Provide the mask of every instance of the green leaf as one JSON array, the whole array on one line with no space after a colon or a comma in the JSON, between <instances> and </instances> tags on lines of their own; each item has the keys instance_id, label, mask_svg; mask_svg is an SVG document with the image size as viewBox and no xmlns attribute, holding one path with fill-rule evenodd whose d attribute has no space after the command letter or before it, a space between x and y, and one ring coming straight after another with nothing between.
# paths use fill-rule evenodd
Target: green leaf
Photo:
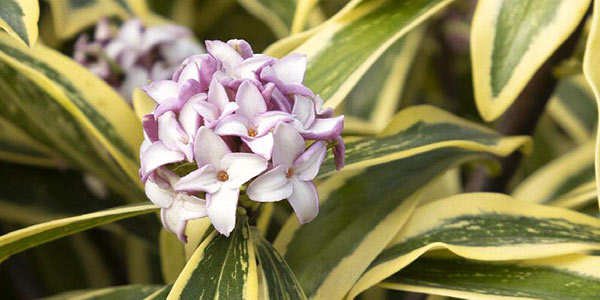
<instances>
[{"instance_id":1,"label":"green leaf","mask_svg":"<svg viewBox=\"0 0 600 300\"><path fill-rule=\"evenodd\" d=\"M262 237L260 232L254 227L251 232L252 238L257 255L263 280L264 290L265 295L264 299L279 300L307 299L293 272L278 252L273 248L271 244Z\"/></svg>"},{"instance_id":2,"label":"green leaf","mask_svg":"<svg viewBox=\"0 0 600 300\"><path fill-rule=\"evenodd\" d=\"M40 244L50 241L78 232L116 221L122 219L133 217L139 215L155 212L159 209L154 205L146 203L129 205L92 213L56 220L31 226L0 236L0 262L14 254L25 250Z\"/></svg>"},{"instance_id":3,"label":"green leaf","mask_svg":"<svg viewBox=\"0 0 600 300\"><path fill-rule=\"evenodd\" d=\"M18 0L0 0L0 28L5 30L10 36L31 47L35 44L38 34L38 28L37 24L39 16L39 6L38 1Z\"/></svg>"},{"instance_id":4,"label":"green leaf","mask_svg":"<svg viewBox=\"0 0 600 300\"><path fill-rule=\"evenodd\" d=\"M0 35L0 88L3 92L3 100L0 104L0 117L10 122L37 142L52 150L60 159L77 168L88 170L105 181L110 186L132 200L138 201L145 198L142 193L138 172L139 167L137 151L142 138L141 124L124 100L110 87L100 79L75 62L59 53L42 45L37 45L30 49L22 47L5 35ZM52 122L48 122L48 115L52 115Z\"/></svg>"},{"instance_id":5,"label":"green leaf","mask_svg":"<svg viewBox=\"0 0 600 300\"><path fill-rule=\"evenodd\" d=\"M592 256L571 255L545 259L498 263L467 260L458 258L421 258L384 281L379 286L392 289L422 293L438 294L465 299L510 299L589 300L597 299L600 294L600 258Z\"/></svg>"},{"instance_id":6,"label":"green leaf","mask_svg":"<svg viewBox=\"0 0 600 300\"><path fill-rule=\"evenodd\" d=\"M361 0L350 2L337 14L326 22L305 33L282 40L264 52L268 53L284 54L279 48L284 44L290 43L294 46L301 42L299 46L289 52L305 53L309 59L304 83L316 93L321 95L327 106L335 108L339 105L375 61L392 45L416 26L451 2L451 0L427 0L407 1ZM294 48L285 46L284 49Z\"/></svg>"},{"instance_id":7,"label":"green leaf","mask_svg":"<svg viewBox=\"0 0 600 300\"><path fill-rule=\"evenodd\" d=\"M159 236L159 250L161 265L161 269L164 281L167 282L174 282L184 267L186 262L186 259L184 249L184 245L174 234L167 232L165 228L161 228Z\"/></svg>"},{"instance_id":8,"label":"green leaf","mask_svg":"<svg viewBox=\"0 0 600 300\"><path fill-rule=\"evenodd\" d=\"M483 193L459 194L458 195L430 203L416 209L407 223L382 253L374 260L350 293L351 298L407 266L424 253L432 249L445 248L465 258L481 260L510 260L543 258L600 249L600 220L580 213L561 208L544 206L514 199L503 194Z\"/></svg>"},{"instance_id":9,"label":"green leaf","mask_svg":"<svg viewBox=\"0 0 600 300\"><path fill-rule=\"evenodd\" d=\"M511 105L537 70L570 35L575 29L585 14L591 1L550 0L541 2L533 0L507 0L503 1L489 0L479 1L474 15L471 30L471 53L474 87L476 103L481 116L487 121L495 120Z\"/></svg>"},{"instance_id":10,"label":"green leaf","mask_svg":"<svg viewBox=\"0 0 600 300\"><path fill-rule=\"evenodd\" d=\"M600 105L600 27L600 1L595 0L593 7L593 17L591 23L591 27L587 42L583 63L583 69L585 77L592 89L596 100L597 105ZM598 155L600 148L600 128L599 126L596 141L596 152L595 159L596 181L597 188L600 185L600 160ZM598 199L600 205L600 196Z\"/></svg>"},{"instance_id":11,"label":"green leaf","mask_svg":"<svg viewBox=\"0 0 600 300\"><path fill-rule=\"evenodd\" d=\"M0 137L0 160L17 163L37 166L52 167L58 165L56 159L52 158L51 151L25 134L19 129L0 117L0 131L2 134Z\"/></svg>"},{"instance_id":12,"label":"green leaf","mask_svg":"<svg viewBox=\"0 0 600 300\"><path fill-rule=\"evenodd\" d=\"M167 299L258 299L258 281L254 251L250 238L249 228L246 216L238 216L238 221L236 227L229 237L222 235L215 231L207 239L202 242L188 262L175 282Z\"/></svg>"},{"instance_id":13,"label":"green leaf","mask_svg":"<svg viewBox=\"0 0 600 300\"><path fill-rule=\"evenodd\" d=\"M590 141L549 163L528 177L517 186L512 194L515 198L536 203L546 203L551 204L559 198L589 182L594 180L595 175L594 164L594 157L595 145L594 141Z\"/></svg>"},{"instance_id":14,"label":"green leaf","mask_svg":"<svg viewBox=\"0 0 600 300\"><path fill-rule=\"evenodd\" d=\"M548 105L548 113L577 143L583 143L590 139L597 123L598 113L593 93L583 75L574 75L560 80Z\"/></svg>"},{"instance_id":15,"label":"green leaf","mask_svg":"<svg viewBox=\"0 0 600 300\"><path fill-rule=\"evenodd\" d=\"M424 35L423 28L415 30L397 41L381 56L377 60L360 80L338 109L346 116L344 127L345 134L375 134L383 130L396 112L404 89L404 85L407 81L407 76Z\"/></svg>"},{"instance_id":16,"label":"green leaf","mask_svg":"<svg viewBox=\"0 0 600 300\"><path fill-rule=\"evenodd\" d=\"M111 300L115 299L124 300L136 300L143 299L161 289L161 286L155 285L129 285L125 286L118 286L94 290L72 291L50 297L42 298L45 300L66 300L70 299L85 300ZM161 299L159 298L151 298L154 299Z\"/></svg>"},{"instance_id":17,"label":"green leaf","mask_svg":"<svg viewBox=\"0 0 600 300\"><path fill-rule=\"evenodd\" d=\"M484 151L462 149L451 145L447 146L440 145L424 151L392 162L370 167L361 172L342 172L321 183L318 188L322 201L319 214L312 222L300 226L295 216L290 217L275 240L274 247L281 252L301 284L307 296L312 299L340 299L346 294L370 263L385 247L402 227L419 201L419 192L434 179L448 169L462 162L483 157Z\"/></svg>"},{"instance_id":18,"label":"green leaf","mask_svg":"<svg viewBox=\"0 0 600 300\"><path fill-rule=\"evenodd\" d=\"M442 147L454 147L487 152L503 156L508 155L521 146L529 148L529 138L523 136L505 137L492 130L465 120L432 106L423 105L410 107L399 112L390 123L388 127L382 132L383 136L375 138L367 138L346 144L346 165L343 170L347 171L361 169L371 166L384 163L414 155ZM330 152L325 159L319 173L319 178L327 177L335 171L335 161L333 156Z\"/></svg>"}]
</instances>

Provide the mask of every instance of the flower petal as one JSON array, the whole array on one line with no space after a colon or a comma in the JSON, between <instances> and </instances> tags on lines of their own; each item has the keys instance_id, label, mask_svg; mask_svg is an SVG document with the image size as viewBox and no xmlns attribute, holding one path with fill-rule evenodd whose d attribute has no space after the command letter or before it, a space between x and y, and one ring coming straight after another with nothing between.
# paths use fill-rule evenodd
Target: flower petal
<instances>
[{"instance_id":1,"label":"flower petal","mask_svg":"<svg viewBox=\"0 0 600 300\"><path fill-rule=\"evenodd\" d=\"M235 225L237 205L239 194L239 188L229 188L224 186L215 193L207 194L207 213L213 225L217 231L226 236L229 236Z\"/></svg>"},{"instance_id":2,"label":"flower petal","mask_svg":"<svg viewBox=\"0 0 600 300\"><path fill-rule=\"evenodd\" d=\"M291 195L288 199L289 202L296 214L301 224L307 223L313 220L318 215L319 209L319 200L316 188L312 181L304 181L293 178L291 180L293 191Z\"/></svg>"},{"instance_id":3,"label":"flower petal","mask_svg":"<svg viewBox=\"0 0 600 300\"><path fill-rule=\"evenodd\" d=\"M144 132L150 141L150 142L154 142L158 140L159 139L158 134L158 123L153 114L147 114L143 116L142 121Z\"/></svg>"},{"instance_id":4,"label":"flower petal","mask_svg":"<svg viewBox=\"0 0 600 300\"><path fill-rule=\"evenodd\" d=\"M344 167L345 163L345 145L343 140L341 136L337 136L335 139L336 144L333 148L333 152L336 164L336 170L340 170Z\"/></svg>"},{"instance_id":5,"label":"flower petal","mask_svg":"<svg viewBox=\"0 0 600 300\"><path fill-rule=\"evenodd\" d=\"M235 50L245 59L247 59L253 56L253 51L249 43L244 40L238 39L232 39L228 41L227 40L227 44Z\"/></svg>"},{"instance_id":6,"label":"flower petal","mask_svg":"<svg viewBox=\"0 0 600 300\"><path fill-rule=\"evenodd\" d=\"M286 84L295 83L302 83L306 69L307 59L305 54L294 53L284 57L272 65L273 70L275 74L279 80Z\"/></svg>"},{"instance_id":7,"label":"flower petal","mask_svg":"<svg viewBox=\"0 0 600 300\"><path fill-rule=\"evenodd\" d=\"M280 123L275 129L273 134L274 138L273 155L272 153L273 164L276 165L283 164L288 167L291 167L298 156L304 152L305 142L302 137L292 125L285 123Z\"/></svg>"},{"instance_id":8,"label":"flower petal","mask_svg":"<svg viewBox=\"0 0 600 300\"><path fill-rule=\"evenodd\" d=\"M186 132L189 137L193 139L194 136L201 124L202 119L198 113L195 109L192 101L188 101L181 109L178 117L179 123L184 131ZM200 95L205 95L203 94L197 94Z\"/></svg>"},{"instance_id":9,"label":"flower petal","mask_svg":"<svg viewBox=\"0 0 600 300\"><path fill-rule=\"evenodd\" d=\"M218 171L213 164L209 164L202 167L197 170L191 172L182 178L175 184L174 189L179 192L205 192L212 193L218 190L222 184L217 178Z\"/></svg>"},{"instance_id":10,"label":"flower petal","mask_svg":"<svg viewBox=\"0 0 600 300\"><path fill-rule=\"evenodd\" d=\"M321 165L326 153L327 148L324 141L317 141L311 145L308 149L297 158L294 163L294 174L298 179L306 181L313 180L318 173Z\"/></svg>"},{"instance_id":11,"label":"flower petal","mask_svg":"<svg viewBox=\"0 0 600 300\"><path fill-rule=\"evenodd\" d=\"M227 172L229 179L226 181L225 186L234 187L239 187L251 179L264 171L267 167L267 160L257 155L249 153L231 153L224 156L221 161L221 169Z\"/></svg>"},{"instance_id":12,"label":"flower petal","mask_svg":"<svg viewBox=\"0 0 600 300\"><path fill-rule=\"evenodd\" d=\"M165 165L172 163L183 161L185 159L184 154L178 151L169 150L162 142L158 141L151 144L141 155L141 163L142 169L141 171L142 181L145 182L149 175L155 170L159 167Z\"/></svg>"},{"instance_id":13,"label":"flower petal","mask_svg":"<svg viewBox=\"0 0 600 300\"><path fill-rule=\"evenodd\" d=\"M310 99L306 97L296 95L294 105L292 111L292 115L299 121L303 124L304 128L308 128L310 126L314 123L316 116L316 110L315 103Z\"/></svg>"},{"instance_id":14,"label":"flower petal","mask_svg":"<svg viewBox=\"0 0 600 300\"><path fill-rule=\"evenodd\" d=\"M289 114L285 112L279 111L266 111L268 112L261 113L255 116L253 120L257 127L257 136L262 136L272 129L278 124L284 122L291 122L294 118Z\"/></svg>"},{"instance_id":15,"label":"flower petal","mask_svg":"<svg viewBox=\"0 0 600 300\"><path fill-rule=\"evenodd\" d=\"M235 114L227 116L220 120L215 128L215 133L219 135L230 135L235 136L248 137L248 124L249 122L245 116Z\"/></svg>"},{"instance_id":16,"label":"flower petal","mask_svg":"<svg viewBox=\"0 0 600 300\"><path fill-rule=\"evenodd\" d=\"M225 43L221 41L210 41L206 40L205 43L208 54L209 53L215 58L223 64L223 66L227 73L232 73L237 66L242 63L243 59L241 55L230 46Z\"/></svg>"},{"instance_id":17,"label":"flower petal","mask_svg":"<svg viewBox=\"0 0 600 300\"><path fill-rule=\"evenodd\" d=\"M340 135L343 129L344 121L344 115L336 117L323 119L319 118L315 119L315 120L311 126L300 132L303 137L310 139L333 139Z\"/></svg>"},{"instance_id":18,"label":"flower petal","mask_svg":"<svg viewBox=\"0 0 600 300\"><path fill-rule=\"evenodd\" d=\"M267 107L265 101L257 87L249 81L244 81L240 86L237 92L236 97L236 102L239 107L236 113L246 117L246 118L251 119L258 113L262 113L267 111Z\"/></svg>"},{"instance_id":19,"label":"flower petal","mask_svg":"<svg viewBox=\"0 0 600 300\"><path fill-rule=\"evenodd\" d=\"M176 82L171 80L162 80L158 81L155 81L142 88L153 100L159 104L161 104L173 98L177 98L178 94L178 87Z\"/></svg>"},{"instance_id":20,"label":"flower petal","mask_svg":"<svg viewBox=\"0 0 600 300\"><path fill-rule=\"evenodd\" d=\"M213 164L217 168L219 168L221 158L232 151L229 148L222 138L217 135L211 130L202 125L196 134L196 138L194 143L195 159L199 167L201 167L207 164Z\"/></svg>"},{"instance_id":21,"label":"flower petal","mask_svg":"<svg viewBox=\"0 0 600 300\"><path fill-rule=\"evenodd\" d=\"M252 152L268 160L272 157L273 146L274 142L272 133L268 132L267 134L256 138L242 137L243 142L250 148Z\"/></svg>"},{"instance_id":22,"label":"flower petal","mask_svg":"<svg viewBox=\"0 0 600 300\"><path fill-rule=\"evenodd\" d=\"M290 181L286 176L288 168L284 165L280 165L261 175L251 182L246 192L249 198L255 201L268 202L278 201L289 197L292 193L292 185Z\"/></svg>"},{"instance_id":23,"label":"flower petal","mask_svg":"<svg viewBox=\"0 0 600 300\"><path fill-rule=\"evenodd\" d=\"M158 117L158 134L159 138L164 145L168 148L172 150L178 150L182 152L186 157L189 161L193 161L193 151L191 142L189 137L186 132L182 129L177 120L174 112L169 111Z\"/></svg>"},{"instance_id":24,"label":"flower petal","mask_svg":"<svg viewBox=\"0 0 600 300\"><path fill-rule=\"evenodd\" d=\"M225 89L218 80L217 77L213 77L209 87L208 94L208 102L213 104L217 106L221 111L226 104L230 102L227 94Z\"/></svg>"},{"instance_id":25,"label":"flower petal","mask_svg":"<svg viewBox=\"0 0 600 300\"><path fill-rule=\"evenodd\" d=\"M167 208L171 206L178 193L171 189L166 189L161 187L157 184L151 180L147 180L145 184L145 193L148 198L156 205L162 208Z\"/></svg>"},{"instance_id":26,"label":"flower petal","mask_svg":"<svg viewBox=\"0 0 600 300\"><path fill-rule=\"evenodd\" d=\"M185 234L185 229L187 221L207 216L206 207L206 202L202 199L196 197L183 194L179 194L171 207L161 210L161 220L167 231L171 232L177 235L180 240L185 243L187 242L187 237Z\"/></svg>"}]
</instances>

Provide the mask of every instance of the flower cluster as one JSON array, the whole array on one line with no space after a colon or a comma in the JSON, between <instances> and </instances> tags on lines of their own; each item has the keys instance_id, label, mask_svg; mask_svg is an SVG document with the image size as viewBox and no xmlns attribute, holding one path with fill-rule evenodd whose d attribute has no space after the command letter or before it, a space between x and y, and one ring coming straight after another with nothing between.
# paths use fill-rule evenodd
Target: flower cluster
<instances>
[{"instance_id":1,"label":"flower cluster","mask_svg":"<svg viewBox=\"0 0 600 300\"><path fill-rule=\"evenodd\" d=\"M193 38L193 34L185 27L173 25L162 25L145 27L139 19L128 20L119 28L118 33L114 33L106 19L101 19L96 27L93 40L86 34L79 37L74 46L74 59L87 68L93 73L115 87L123 97L129 101L134 89L144 86L150 80L154 81L168 79L183 60L191 55L205 52L200 44Z\"/></svg>"},{"instance_id":2,"label":"flower cluster","mask_svg":"<svg viewBox=\"0 0 600 300\"><path fill-rule=\"evenodd\" d=\"M166 229L176 234L183 242L187 241L184 231L187 220L208 216L217 231L227 236L234 229L238 199L242 197L261 202L269 202L287 199L302 223L311 221L318 213L318 196L313 180L317 175L328 147L332 147L338 169L344 165L344 145L340 135L343 127L344 116L332 117L332 109L322 109L322 99L302 84L306 66L305 55L292 54L279 60L266 55L254 54L249 44L242 40L231 40L226 43L219 41L206 41L207 54L194 55L186 59L174 73L172 79L152 82L143 89L157 104L153 112L145 116L143 122L145 138L140 150L141 166L140 173L148 197L161 208L161 219Z\"/></svg>"}]
</instances>

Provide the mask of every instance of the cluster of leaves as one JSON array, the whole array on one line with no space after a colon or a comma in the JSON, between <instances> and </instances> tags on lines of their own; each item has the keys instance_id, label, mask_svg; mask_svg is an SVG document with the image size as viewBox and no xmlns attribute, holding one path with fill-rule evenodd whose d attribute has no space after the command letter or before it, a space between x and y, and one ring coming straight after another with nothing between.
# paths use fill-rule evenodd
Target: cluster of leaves
<instances>
[{"instance_id":1,"label":"cluster of leaves","mask_svg":"<svg viewBox=\"0 0 600 300\"><path fill-rule=\"evenodd\" d=\"M473 1L431 0L396 1L392 0L247 0L229 1L55 0L0 0L0 107L0 228L7 233L0 237L0 254L3 295L22 294L36 281L43 281L50 293L79 288L50 299L332 299L387 299L386 289L472 299L599 299L600 287L600 223L596 188L600 181L595 134L597 119L596 99L600 98L600 1L583 1L485 0ZM326 157L316 181L321 199L320 216L301 227L285 202L262 205L259 215L241 219L229 238L218 234L205 218L188 223L186 245L159 228L157 208L146 200L138 175L138 148L143 138L140 117L149 109L141 94L134 95L134 112L115 90L68 57L74 38L103 16L122 21L136 17L151 25L175 20L193 29L200 39L244 38L274 57L294 52L306 53L308 60L305 84L325 99L325 105L345 114L346 168L336 174L333 156ZM505 113L513 103L538 100L520 96L569 37L575 39L575 51L546 71L557 85L536 87L550 100L532 136L505 136L489 128L489 124ZM497 158L530 153L504 193L466 193L463 187L475 164L483 162L490 172L498 171ZM90 188L90 176L100 179L110 190L106 196ZM123 263L128 268L127 278L119 272ZM77 233L97 227L108 231L91 230L89 234ZM32 268L38 275L25 274Z\"/></svg>"}]
</instances>

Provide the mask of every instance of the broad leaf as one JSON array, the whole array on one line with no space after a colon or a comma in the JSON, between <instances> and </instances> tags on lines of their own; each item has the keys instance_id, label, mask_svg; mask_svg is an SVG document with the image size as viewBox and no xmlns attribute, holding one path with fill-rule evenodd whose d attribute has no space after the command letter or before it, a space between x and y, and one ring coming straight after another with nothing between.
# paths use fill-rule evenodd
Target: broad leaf
<instances>
[{"instance_id":1,"label":"broad leaf","mask_svg":"<svg viewBox=\"0 0 600 300\"><path fill-rule=\"evenodd\" d=\"M583 68L584 74L594 93L596 99L597 105L600 105L600 1L595 0L593 7L593 15L591 29L587 41L583 63ZM600 128L599 126L596 141L595 168L597 187L600 186L600 159L599 155L600 143ZM600 204L600 196L599 199L599 206Z\"/></svg>"},{"instance_id":2,"label":"broad leaf","mask_svg":"<svg viewBox=\"0 0 600 300\"><path fill-rule=\"evenodd\" d=\"M422 293L436 294L465 299L511 299L592 300L597 299L600 291L600 258L593 256L571 255L546 259L499 263L466 260L458 258L421 258L386 280L378 286L387 288Z\"/></svg>"},{"instance_id":3,"label":"broad leaf","mask_svg":"<svg viewBox=\"0 0 600 300\"><path fill-rule=\"evenodd\" d=\"M0 29L4 29L12 37L31 47L35 44L38 36L38 28L37 24L39 16L39 6L38 1L30 0L2 0L0 3Z\"/></svg>"},{"instance_id":4,"label":"broad leaf","mask_svg":"<svg viewBox=\"0 0 600 300\"><path fill-rule=\"evenodd\" d=\"M564 79L559 82L551 99L548 106L548 114L578 143L582 143L590 139L596 126L598 117L598 113L593 93L590 88L583 75L575 75Z\"/></svg>"},{"instance_id":5,"label":"broad leaf","mask_svg":"<svg viewBox=\"0 0 600 300\"><path fill-rule=\"evenodd\" d=\"M161 271L165 282L174 282L184 267L186 262L184 247L184 244L173 234L168 232L162 227L159 234L159 250L161 266Z\"/></svg>"},{"instance_id":6,"label":"broad leaf","mask_svg":"<svg viewBox=\"0 0 600 300\"><path fill-rule=\"evenodd\" d=\"M67 300L71 299L86 300L111 300L115 299L130 300L136 300L143 299L153 294L161 289L161 286L155 285L128 285L122 286L111 287L95 290L72 291L50 297L42 298L45 300ZM159 298L150 298L153 299L161 299Z\"/></svg>"},{"instance_id":7,"label":"broad leaf","mask_svg":"<svg viewBox=\"0 0 600 300\"><path fill-rule=\"evenodd\" d=\"M202 242L188 262L174 284L167 299L180 299L184 300L193 299L258 299L258 281L256 263L246 216L238 216L238 221L236 227L229 237L222 235L215 231L207 239Z\"/></svg>"},{"instance_id":8,"label":"broad leaf","mask_svg":"<svg viewBox=\"0 0 600 300\"><path fill-rule=\"evenodd\" d=\"M306 54L308 58L308 65L304 83L316 93L320 94L325 101L326 105L334 108L339 105L375 61L392 45L416 26L451 2L451 0L428 0L406 1L377 0L367 1L362 0L350 2L337 14L321 25L304 33L293 36L266 50L270 54L284 54L283 49Z\"/></svg>"},{"instance_id":9,"label":"broad leaf","mask_svg":"<svg viewBox=\"0 0 600 300\"><path fill-rule=\"evenodd\" d=\"M31 49L24 48L5 35L0 35L0 87L5 95L0 104L1 117L11 122L31 138L53 151L63 160L75 167L88 170L104 180L109 185L132 200L139 201L142 197L140 189L131 188L136 185L141 187L138 175L138 148L142 138L141 124L133 112L116 92L100 79L72 60L53 50L38 44ZM48 115L52 115L54 121L48 123Z\"/></svg>"},{"instance_id":10,"label":"broad leaf","mask_svg":"<svg viewBox=\"0 0 600 300\"><path fill-rule=\"evenodd\" d=\"M371 167L361 172L343 172L333 176L319 185L319 195L324 201L320 206L320 213L312 222L299 226L296 216L291 216L275 240L274 246L281 252L301 284L308 297L312 299L340 299L347 293L362 273L398 232L408 218L419 199L418 192L440 174L453 166L470 159L482 158L484 150L461 149L452 145L446 146L441 144L396 161Z\"/></svg>"},{"instance_id":11,"label":"broad leaf","mask_svg":"<svg viewBox=\"0 0 600 300\"><path fill-rule=\"evenodd\" d=\"M600 249L600 219L561 208L543 206L523 201L515 200L506 195L489 193L471 193L458 195L430 203L416 209L406 224L382 253L374 260L350 293L351 298L402 269L427 251L439 248L446 248L455 253L466 258L481 260L508 260L540 258Z\"/></svg>"},{"instance_id":12,"label":"broad leaf","mask_svg":"<svg viewBox=\"0 0 600 300\"><path fill-rule=\"evenodd\" d=\"M442 147L455 147L478 151L483 151L503 156L508 155L521 145L529 149L529 138L523 136L505 137L492 130L465 120L432 106L425 105L410 107L399 112L390 123L388 127L382 132L383 136L375 138L368 138L346 144L346 171L360 169L370 166L385 163ZM333 155L329 154L324 161L319 174L320 179L334 173L335 165Z\"/></svg>"},{"instance_id":13,"label":"broad leaf","mask_svg":"<svg viewBox=\"0 0 600 300\"><path fill-rule=\"evenodd\" d=\"M424 29L417 29L400 39L381 56L376 61L357 84L338 109L346 116L344 127L345 134L375 134L380 132L392 118L398 107L411 66L424 35Z\"/></svg>"},{"instance_id":14,"label":"broad leaf","mask_svg":"<svg viewBox=\"0 0 600 300\"><path fill-rule=\"evenodd\" d=\"M263 280L262 280L264 291L258 291L265 294L264 299L279 300L307 299L303 291L294 274L280 254L273 248L271 244L262 237L260 232L254 228L251 232L252 238L260 266L259 267Z\"/></svg>"},{"instance_id":15,"label":"broad leaf","mask_svg":"<svg viewBox=\"0 0 600 300\"><path fill-rule=\"evenodd\" d=\"M31 226L0 236L0 262L12 255L40 244L47 242L78 232L122 219L129 218L137 215L150 213L158 211L158 207L151 204L144 203L120 207L92 213L52 221Z\"/></svg>"},{"instance_id":16,"label":"broad leaf","mask_svg":"<svg viewBox=\"0 0 600 300\"><path fill-rule=\"evenodd\" d=\"M585 14L590 4L591 0L582 0L578 1L562 0L539 1L531 0L507 0L503 1L489 0L483 0L478 3L473 19L471 30L471 53L473 73L473 79L476 103L481 116L487 121L495 120L511 105L537 70L570 35L575 29Z\"/></svg>"},{"instance_id":17,"label":"broad leaf","mask_svg":"<svg viewBox=\"0 0 600 300\"><path fill-rule=\"evenodd\" d=\"M594 155L595 143L590 141L574 150L560 157L541 168L523 181L517 186L512 194L515 198L536 203L552 203L558 198L574 190L582 185L594 180Z\"/></svg>"},{"instance_id":18,"label":"broad leaf","mask_svg":"<svg viewBox=\"0 0 600 300\"><path fill-rule=\"evenodd\" d=\"M49 154L51 151L25 134L19 129L9 122L1 118L0 119L0 132L3 132L0 136L0 160L10 162L14 162L29 165L49 167L55 166L59 163Z\"/></svg>"}]
</instances>

